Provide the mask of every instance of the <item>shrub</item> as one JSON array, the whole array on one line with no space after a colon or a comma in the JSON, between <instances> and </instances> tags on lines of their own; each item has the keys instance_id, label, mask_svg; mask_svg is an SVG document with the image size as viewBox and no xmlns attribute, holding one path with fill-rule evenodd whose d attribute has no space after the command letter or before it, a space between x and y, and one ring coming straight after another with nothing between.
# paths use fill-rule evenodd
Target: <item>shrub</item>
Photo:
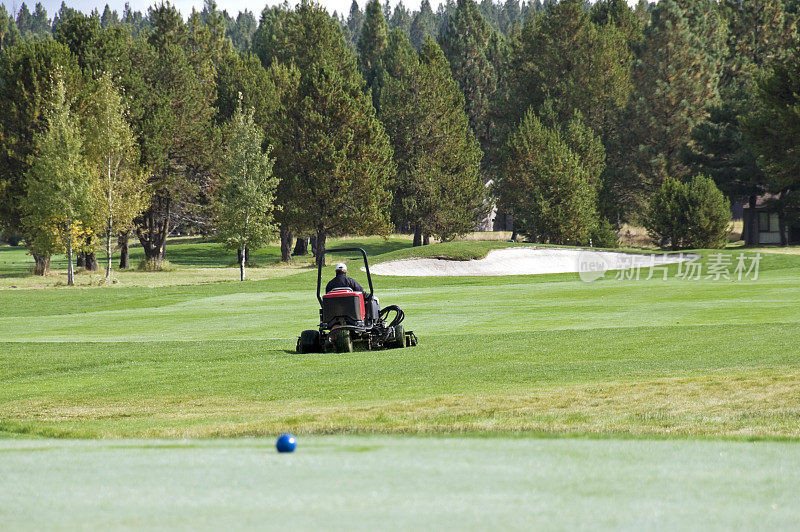
<instances>
[{"instance_id":1,"label":"shrub","mask_svg":"<svg viewBox=\"0 0 800 532\"><path fill-rule=\"evenodd\" d=\"M162 271L166 272L173 271L174 269L170 262L166 260L162 260L159 262L151 260L144 259L138 263L137 270L140 271L149 272Z\"/></svg>"},{"instance_id":2,"label":"shrub","mask_svg":"<svg viewBox=\"0 0 800 532\"><path fill-rule=\"evenodd\" d=\"M688 186L688 202L691 208L688 213L688 223L687 246L693 248L723 248L727 244L730 231L731 214L729 201L717 187L712 179L702 175L698 175L692 179Z\"/></svg>"},{"instance_id":3,"label":"shrub","mask_svg":"<svg viewBox=\"0 0 800 532\"><path fill-rule=\"evenodd\" d=\"M671 178L666 179L657 193L651 198L645 224L651 237L663 246L668 246L675 250L683 248L721 248L726 244L729 231L730 212L728 201L710 178L698 174L687 184Z\"/></svg>"},{"instance_id":4,"label":"shrub","mask_svg":"<svg viewBox=\"0 0 800 532\"><path fill-rule=\"evenodd\" d=\"M615 248L619 246L619 238L617 232L612 225L607 219L601 219L596 228L592 230L591 237L591 242L594 247L607 248Z\"/></svg>"},{"instance_id":5,"label":"shrub","mask_svg":"<svg viewBox=\"0 0 800 532\"><path fill-rule=\"evenodd\" d=\"M663 246L669 245L673 250L680 249L685 243L687 235L688 221L687 213L689 209L687 185L673 178L667 178L658 191L650 200L648 212L645 219L645 226L653 240Z\"/></svg>"}]
</instances>

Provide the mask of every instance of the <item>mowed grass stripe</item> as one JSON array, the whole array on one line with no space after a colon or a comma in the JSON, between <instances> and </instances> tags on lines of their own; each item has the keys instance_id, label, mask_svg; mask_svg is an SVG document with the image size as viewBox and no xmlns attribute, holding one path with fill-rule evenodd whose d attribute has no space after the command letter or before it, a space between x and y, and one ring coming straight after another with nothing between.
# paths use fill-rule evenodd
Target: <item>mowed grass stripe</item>
<instances>
[{"instance_id":1,"label":"mowed grass stripe","mask_svg":"<svg viewBox=\"0 0 800 532\"><path fill-rule=\"evenodd\" d=\"M757 324L746 328L735 326L715 326L631 327L622 329L597 329L485 334L443 335L426 339L416 348L342 354L295 354L293 340L271 340L260 343L238 341L35 343L10 342L1 344L0 368L5 376L6 388L19 379L47 377L69 380L83 375L101 377L104 367L114 368L116 375L130 374L148 383L148 372L174 371L173 378L183 374L189 379L195 371L198 385L214 387L201 373L209 368L221 374L239 375L245 380L239 391L247 392L247 385L263 382L275 387L296 390L295 394L318 389L315 382L306 383L303 379L335 378L339 376L375 379L374 386L392 388L392 381L406 375L416 375L437 381L453 380L452 387L491 379L506 383L567 382L589 379L616 379L628 375L659 376L661 372L748 366L800 365L800 358L793 335L795 324ZM522 367L529 369L530 373L514 375Z\"/></svg>"},{"instance_id":2,"label":"mowed grass stripe","mask_svg":"<svg viewBox=\"0 0 800 532\"><path fill-rule=\"evenodd\" d=\"M185 438L263 436L287 430L300 434L365 433L503 433L524 432L557 435L678 436L721 437L751 439L800 439L800 368L773 368L758 371L738 369L727 375L712 374L689 378L652 379L584 385L534 387L526 394L451 394L416 400L333 402L323 405L307 401L257 401L231 397L204 397L182 396L74 403L27 400L4 405L0 433L55 437L104 438L136 437Z\"/></svg>"},{"instance_id":3,"label":"mowed grass stripe","mask_svg":"<svg viewBox=\"0 0 800 532\"><path fill-rule=\"evenodd\" d=\"M632 328L622 331L590 330L535 332L513 334L436 336L414 349L338 354L295 355L274 340L263 345L234 341L122 343L3 343L2 370L7 376L0 394L0 414L5 432L58 436L95 437L155 436L174 437L266 434L282 426L303 432L375 432L525 431L650 434L796 436L800 362L792 337L795 325ZM227 405L222 417L209 404ZM717 416L709 406L726 405ZM61 414L89 411L88 416Z\"/></svg>"},{"instance_id":4,"label":"mowed grass stripe","mask_svg":"<svg viewBox=\"0 0 800 532\"><path fill-rule=\"evenodd\" d=\"M517 283L502 284L495 279L486 279L484 286L465 285L395 288L379 293L382 304L399 304L407 312L406 326L427 337L452 334L505 332L635 326L657 326L781 322L800 322L800 307L797 303L800 286L799 278L790 283L749 283L660 281L623 283L610 281L587 284L579 282ZM58 314L0 317L0 341L120 341L245 339L255 341L271 338L289 338L297 336L301 330L315 327L318 321L318 307L313 289L240 292L211 295L201 290L190 299L180 298L168 304L158 299L153 307L142 306Z\"/></svg>"}]
</instances>

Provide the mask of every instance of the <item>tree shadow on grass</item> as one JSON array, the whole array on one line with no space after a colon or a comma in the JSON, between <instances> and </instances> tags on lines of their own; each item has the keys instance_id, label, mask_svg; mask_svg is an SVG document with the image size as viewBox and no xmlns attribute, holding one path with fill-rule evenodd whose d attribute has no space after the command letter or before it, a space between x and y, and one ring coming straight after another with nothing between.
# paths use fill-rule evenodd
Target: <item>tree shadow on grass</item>
<instances>
[{"instance_id":1,"label":"tree shadow on grass","mask_svg":"<svg viewBox=\"0 0 800 532\"><path fill-rule=\"evenodd\" d=\"M405 248L411 247L411 243L406 240L394 239L387 239L389 240L373 242L356 240L354 241L339 241L328 243L328 250L333 249L347 247L354 247L364 249L368 256L371 257ZM334 253L329 256L343 258L360 258L360 256L351 253L341 254Z\"/></svg>"},{"instance_id":2,"label":"tree shadow on grass","mask_svg":"<svg viewBox=\"0 0 800 532\"><path fill-rule=\"evenodd\" d=\"M182 238L167 243L166 260L177 266L196 268L236 267L237 252L225 248L222 244L212 239L192 238ZM34 261L26 248L19 246L0 246L0 278L25 278L33 276ZM384 240L378 237L352 240L346 238L328 241L328 249L347 247L359 247L364 249L370 257L409 247L411 243L405 238L391 238ZM280 263L280 247L276 244L251 252L251 260L255 267L265 267ZM140 262L144 260L143 249L132 239L130 249L130 265L135 269ZM63 255L54 255L51 260L51 270L66 270L66 261ZM353 253L335 254L328 255L328 262L335 262L346 259L357 259L361 257ZM119 259L119 249L112 255L115 267ZM295 257L296 260L307 259L312 261L310 253L304 257ZM101 261L104 254L100 251L97 258Z\"/></svg>"},{"instance_id":3,"label":"tree shadow on grass","mask_svg":"<svg viewBox=\"0 0 800 532\"><path fill-rule=\"evenodd\" d=\"M34 277L41 277L33 273L35 263L33 258L25 247L19 246L0 246L0 278L15 278L22 279ZM51 258L50 269L57 271L62 269L66 272L66 259L61 255L55 255Z\"/></svg>"}]
</instances>

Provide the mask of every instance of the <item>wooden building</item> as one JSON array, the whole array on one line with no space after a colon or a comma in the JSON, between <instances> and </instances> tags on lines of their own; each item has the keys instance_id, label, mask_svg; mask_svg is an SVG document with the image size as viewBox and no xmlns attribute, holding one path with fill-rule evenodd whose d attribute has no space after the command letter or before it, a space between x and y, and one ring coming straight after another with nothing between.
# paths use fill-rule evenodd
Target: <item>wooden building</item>
<instances>
[{"instance_id":1,"label":"wooden building","mask_svg":"<svg viewBox=\"0 0 800 532\"><path fill-rule=\"evenodd\" d=\"M782 236L780 216L771 205L776 198L770 195L758 196L755 209L751 209L747 203L743 208L743 228L745 232L742 239L749 242L747 232L751 226L751 222L755 216L754 227L757 233L757 238L752 241L758 245L789 245L800 244L800 224L785 223Z\"/></svg>"}]
</instances>

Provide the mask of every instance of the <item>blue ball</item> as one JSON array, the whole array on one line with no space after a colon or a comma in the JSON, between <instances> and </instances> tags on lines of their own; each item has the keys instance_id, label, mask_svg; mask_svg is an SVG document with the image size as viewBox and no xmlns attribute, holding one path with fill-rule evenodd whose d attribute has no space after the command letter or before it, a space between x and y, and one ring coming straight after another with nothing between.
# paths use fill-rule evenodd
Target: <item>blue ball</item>
<instances>
[{"instance_id":1,"label":"blue ball","mask_svg":"<svg viewBox=\"0 0 800 532\"><path fill-rule=\"evenodd\" d=\"M284 433L277 439L276 446L277 450L281 453L292 452L295 450L297 443L296 439L293 435L288 433Z\"/></svg>"}]
</instances>

